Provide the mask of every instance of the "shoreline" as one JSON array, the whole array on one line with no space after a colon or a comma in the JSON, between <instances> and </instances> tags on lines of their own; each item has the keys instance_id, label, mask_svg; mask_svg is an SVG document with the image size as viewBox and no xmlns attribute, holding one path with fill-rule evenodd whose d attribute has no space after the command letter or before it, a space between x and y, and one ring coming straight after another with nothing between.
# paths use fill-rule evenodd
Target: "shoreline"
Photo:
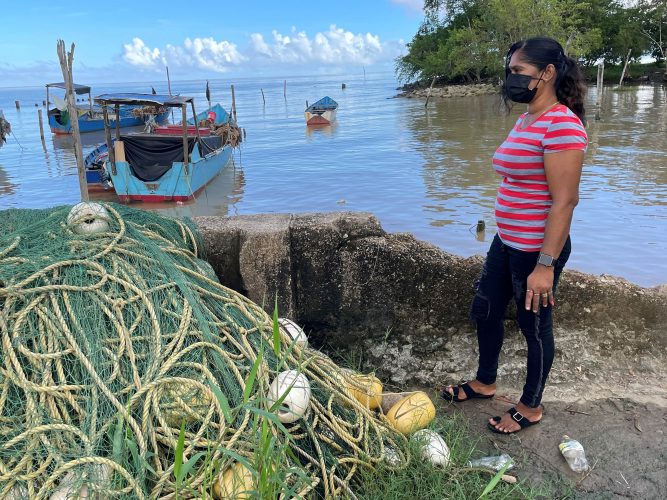
<instances>
[{"instance_id":1,"label":"shoreline","mask_svg":"<svg viewBox=\"0 0 667 500\"><path fill-rule=\"evenodd\" d=\"M400 87L401 92L393 97L416 98L426 98L431 90L430 98L448 98L500 94L500 85L489 83L476 83L474 84L438 85L431 87L416 87L410 88L407 86Z\"/></svg>"}]
</instances>

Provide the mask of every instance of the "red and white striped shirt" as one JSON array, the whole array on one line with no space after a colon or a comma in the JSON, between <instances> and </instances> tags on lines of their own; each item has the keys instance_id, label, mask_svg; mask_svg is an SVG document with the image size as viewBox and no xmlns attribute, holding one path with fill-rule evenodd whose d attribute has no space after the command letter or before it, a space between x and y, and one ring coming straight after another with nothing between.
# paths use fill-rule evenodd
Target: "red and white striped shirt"
<instances>
[{"instance_id":1,"label":"red and white striped shirt","mask_svg":"<svg viewBox=\"0 0 667 500\"><path fill-rule=\"evenodd\" d=\"M496 151L492 161L494 169L503 179L498 190L495 207L495 213L499 236L505 245L525 251L539 251L543 245L545 224L552 204L552 198L549 191L544 166L544 154L569 150L586 150L588 142L585 129L580 119L565 105L557 104L545 112L529 126L520 128L527 113L521 115L506 139Z\"/></svg>"}]
</instances>

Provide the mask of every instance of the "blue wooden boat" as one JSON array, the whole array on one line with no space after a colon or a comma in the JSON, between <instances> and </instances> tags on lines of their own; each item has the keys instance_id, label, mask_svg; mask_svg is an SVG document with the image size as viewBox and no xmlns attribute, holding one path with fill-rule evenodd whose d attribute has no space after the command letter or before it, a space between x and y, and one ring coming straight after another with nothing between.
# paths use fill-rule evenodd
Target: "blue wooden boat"
<instances>
[{"instance_id":1,"label":"blue wooden boat","mask_svg":"<svg viewBox=\"0 0 667 500\"><path fill-rule=\"evenodd\" d=\"M338 104L336 101L327 96L326 96L307 107L304 114L307 125L329 125L335 121Z\"/></svg>"},{"instance_id":2,"label":"blue wooden boat","mask_svg":"<svg viewBox=\"0 0 667 500\"><path fill-rule=\"evenodd\" d=\"M65 89L65 83L51 83L46 85L47 111L49 127L54 134L72 134L71 119L64 100L54 98L52 104L49 89L54 88ZM91 97L91 90L89 86L74 84L75 95L88 94L89 105L77 106L77 110L79 130L82 133L104 130L103 110L98 106L93 105ZM158 123L167 119L168 112L164 109L155 116L148 113L141 113L141 106L124 106L118 106L118 115L115 109L110 110L111 115L109 118L111 127L115 127L117 119L120 127L142 126L152 115Z\"/></svg>"},{"instance_id":3,"label":"blue wooden boat","mask_svg":"<svg viewBox=\"0 0 667 500\"><path fill-rule=\"evenodd\" d=\"M187 127L187 106L191 104L192 116L196 116L193 97L146 94L122 94L107 94L96 97L95 101L104 108L119 105L162 106L169 108L181 108L182 122L182 135L142 133L121 135L117 128L115 142L111 137L112 126L105 119L105 130L109 155L105 163L105 169L121 202L141 201L146 202L185 201L193 198L226 167L231 157L233 145L223 143L223 137L215 134L203 136L197 127ZM229 117L225 111L223 118L229 122Z\"/></svg>"},{"instance_id":4,"label":"blue wooden boat","mask_svg":"<svg viewBox=\"0 0 667 500\"><path fill-rule=\"evenodd\" d=\"M108 158L108 145L105 143L99 146L88 154L84 160L84 164L88 191L106 191L112 189L113 185L109 176L106 172L104 166Z\"/></svg>"}]
</instances>

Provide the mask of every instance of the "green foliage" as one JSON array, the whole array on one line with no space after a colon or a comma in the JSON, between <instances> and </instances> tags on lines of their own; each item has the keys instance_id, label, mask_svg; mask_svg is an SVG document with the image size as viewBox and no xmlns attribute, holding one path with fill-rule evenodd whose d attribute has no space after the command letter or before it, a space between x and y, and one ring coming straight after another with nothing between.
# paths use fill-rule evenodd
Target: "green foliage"
<instances>
[{"instance_id":1,"label":"green foliage","mask_svg":"<svg viewBox=\"0 0 667 500\"><path fill-rule=\"evenodd\" d=\"M408 53L396 60L396 72L399 80L406 82L420 80L425 82L436 76L442 83L475 82L501 77L503 73L504 56L513 42L538 35L553 37L566 47L569 55L579 59L585 65L591 65L602 58L607 64L622 64L631 49L630 61L637 61L642 55L651 55L662 61L667 53L667 0L640 0L633 4L616 0L425 0L425 19L412 41L407 44Z\"/></svg>"}]
</instances>

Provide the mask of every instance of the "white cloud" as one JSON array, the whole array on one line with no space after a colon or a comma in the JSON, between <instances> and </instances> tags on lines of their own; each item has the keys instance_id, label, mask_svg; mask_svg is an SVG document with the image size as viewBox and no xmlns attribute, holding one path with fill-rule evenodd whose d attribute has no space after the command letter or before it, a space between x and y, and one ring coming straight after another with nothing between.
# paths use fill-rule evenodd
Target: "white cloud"
<instances>
[{"instance_id":1,"label":"white cloud","mask_svg":"<svg viewBox=\"0 0 667 500\"><path fill-rule=\"evenodd\" d=\"M149 69L157 68L159 64L177 67L189 67L208 71L223 72L236 67L249 66L317 64L327 66L365 65L392 60L400 53L403 45L403 41L381 42L379 36L368 33L352 33L332 24L327 31L317 33L311 37L304 31L298 31L294 26L289 34L282 34L274 29L268 42L261 33L252 33L244 50L240 52L235 44L225 40L217 41L212 38L187 38L182 45L168 45L162 50L148 47L140 38L134 38L131 44L124 44L123 60L134 66Z\"/></svg>"},{"instance_id":2,"label":"white cloud","mask_svg":"<svg viewBox=\"0 0 667 500\"><path fill-rule=\"evenodd\" d=\"M404 6L407 10L421 12L423 8L424 4L424 0L390 0L394 4Z\"/></svg>"},{"instance_id":3,"label":"white cloud","mask_svg":"<svg viewBox=\"0 0 667 500\"><path fill-rule=\"evenodd\" d=\"M134 37L131 44L124 44L123 59L131 65L149 68L157 67L158 63L163 63L163 61L160 57L160 52L158 48L151 49L145 45L142 39Z\"/></svg>"}]
</instances>

